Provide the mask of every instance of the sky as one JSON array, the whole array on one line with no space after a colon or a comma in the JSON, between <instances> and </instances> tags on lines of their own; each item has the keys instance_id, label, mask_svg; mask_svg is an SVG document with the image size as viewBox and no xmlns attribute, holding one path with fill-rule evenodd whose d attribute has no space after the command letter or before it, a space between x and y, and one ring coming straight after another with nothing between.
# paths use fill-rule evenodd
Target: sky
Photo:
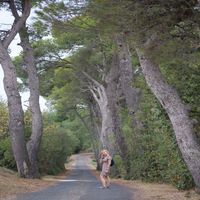
<instances>
[{"instance_id":1,"label":"sky","mask_svg":"<svg viewBox=\"0 0 200 200\"><path fill-rule=\"evenodd\" d=\"M13 21L13 18L9 12L4 11L0 10L0 29L3 30L7 27L10 27ZM15 38L10 45L9 48L11 52L10 54L12 58L18 55L22 49L17 43L19 43L19 36L16 36ZM3 73L2 67L0 64L0 97L5 100L7 100L7 98L4 90L3 81L4 74ZM29 92L22 92L24 93L20 93L20 94L22 98L22 105L24 109L26 109L28 105ZM46 104L46 100L42 97L40 97L40 106L42 111L46 110L47 108ZM28 20L29 23L31 20L31 15Z\"/></svg>"}]
</instances>

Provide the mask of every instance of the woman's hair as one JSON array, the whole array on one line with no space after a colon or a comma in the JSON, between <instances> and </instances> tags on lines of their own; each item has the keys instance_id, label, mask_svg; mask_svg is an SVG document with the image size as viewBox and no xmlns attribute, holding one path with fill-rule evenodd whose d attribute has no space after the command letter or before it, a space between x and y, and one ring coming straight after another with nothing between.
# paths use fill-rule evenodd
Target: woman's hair
<instances>
[{"instance_id":1,"label":"woman's hair","mask_svg":"<svg viewBox=\"0 0 200 200\"><path fill-rule=\"evenodd\" d=\"M105 149L104 148L101 152L101 154L105 153L109 155L109 151Z\"/></svg>"}]
</instances>

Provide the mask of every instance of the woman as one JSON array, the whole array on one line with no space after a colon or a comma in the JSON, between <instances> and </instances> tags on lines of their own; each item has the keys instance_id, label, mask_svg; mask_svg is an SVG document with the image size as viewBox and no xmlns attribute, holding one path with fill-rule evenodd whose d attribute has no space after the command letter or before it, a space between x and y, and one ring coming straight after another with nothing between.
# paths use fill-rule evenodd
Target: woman
<instances>
[{"instance_id":1,"label":"woman","mask_svg":"<svg viewBox=\"0 0 200 200\"><path fill-rule=\"evenodd\" d=\"M100 175L100 179L102 184L102 188L109 188L110 186L110 179L109 174L111 162L112 158L107 150L102 150L100 156L100 161L102 164L102 170Z\"/></svg>"}]
</instances>

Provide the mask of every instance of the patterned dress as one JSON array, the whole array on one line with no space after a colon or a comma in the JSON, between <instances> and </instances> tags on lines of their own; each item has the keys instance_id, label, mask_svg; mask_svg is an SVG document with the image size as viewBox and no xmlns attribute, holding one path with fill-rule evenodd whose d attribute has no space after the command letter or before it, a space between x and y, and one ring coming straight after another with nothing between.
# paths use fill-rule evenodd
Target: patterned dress
<instances>
[{"instance_id":1,"label":"patterned dress","mask_svg":"<svg viewBox=\"0 0 200 200\"><path fill-rule=\"evenodd\" d=\"M102 167L101 175L104 176L108 176L108 174L110 169L110 165L112 157L108 155L107 156L101 159Z\"/></svg>"}]
</instances>

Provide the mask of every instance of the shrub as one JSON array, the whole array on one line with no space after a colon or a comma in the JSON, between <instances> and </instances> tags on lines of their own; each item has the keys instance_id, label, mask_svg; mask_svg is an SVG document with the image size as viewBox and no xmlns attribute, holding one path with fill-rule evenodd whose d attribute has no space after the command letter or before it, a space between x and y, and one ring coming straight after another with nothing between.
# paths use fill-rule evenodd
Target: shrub
<instances>
[{"instance_id":1,"label":"shrub","mask_svg":"<svg viewBox=\"0 0 200 200\"><path fill-rule=\"evenodd\" d=\"M72 154L78 141L73 137L69 134L68 134L66 130L59 126L59 124L55 123L50 125L49 125L44 128L44 132L41 144L41 146L39 154L39 168L41 173L51 174L55 174L60 172L64 170L64 165L68 156Z\"/></svg>"}]
</instances>

